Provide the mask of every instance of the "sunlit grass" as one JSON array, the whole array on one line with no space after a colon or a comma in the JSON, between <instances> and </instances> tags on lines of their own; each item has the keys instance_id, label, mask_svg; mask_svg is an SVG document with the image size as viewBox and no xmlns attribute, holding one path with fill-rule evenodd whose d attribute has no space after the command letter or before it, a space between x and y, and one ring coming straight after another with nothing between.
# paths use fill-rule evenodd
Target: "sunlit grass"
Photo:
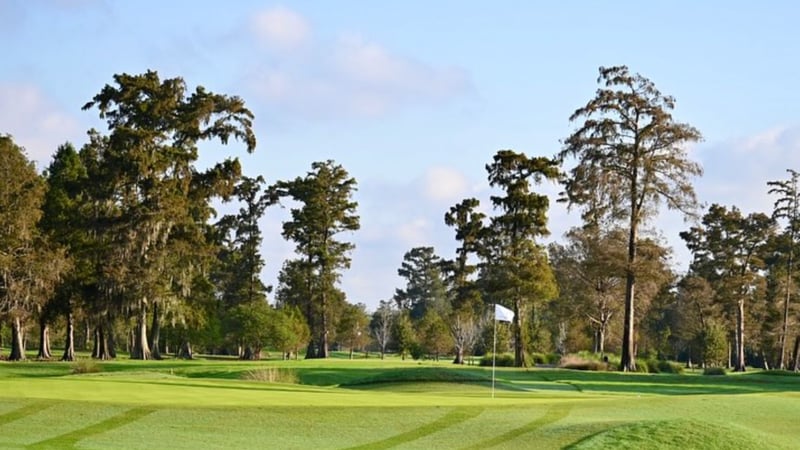
<instances>
[{"instance_id":1,"label":"sunlit grass","mask_svg":"<svg viewBox=\"0 0 800 450\"><path fill-rule=\"evenodd\" d=\"M231 359L91 362L99 370L93 373L74 373L75 363L45 362L0 363L0 448L27 446L33 448L361 448L652 448L770 448L794 448L800 440L796 419L800 413L800 377L792 373L752 372L710 378L697 372L680 375L589 372L558 369L525 369L498 368L495 398L491 395L491 368L414 361L334 358L329 360L244 362Z\"/></svg>"}]
</instances>

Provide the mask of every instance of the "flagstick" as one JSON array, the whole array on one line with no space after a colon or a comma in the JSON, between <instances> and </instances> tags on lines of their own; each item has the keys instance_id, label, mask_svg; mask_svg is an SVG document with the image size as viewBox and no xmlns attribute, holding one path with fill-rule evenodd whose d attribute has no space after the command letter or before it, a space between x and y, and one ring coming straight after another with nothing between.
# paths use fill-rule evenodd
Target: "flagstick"
<instances>
[{"instance_id":1,"label":"flagstick","mask_svg":"<svg viewBox=\"0 0 800 450\"><path fill-rule=\"evenodd\" d=\"M497 321L496 312L497 311L493 311L494 323L493 343L492 376L492 398L496 397L495 396L495 370L496 348L496 333ZM493 308L496 310L496 304Z\"/></svg>"}]
</instances>

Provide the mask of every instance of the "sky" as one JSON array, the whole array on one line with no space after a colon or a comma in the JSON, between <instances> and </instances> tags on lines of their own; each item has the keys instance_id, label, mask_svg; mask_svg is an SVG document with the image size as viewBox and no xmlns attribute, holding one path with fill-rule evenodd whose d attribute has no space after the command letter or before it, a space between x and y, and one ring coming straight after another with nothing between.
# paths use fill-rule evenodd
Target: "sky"
<instances>
[{"instance_id":1,"label":"sky","mask_svg":"<svg viewBox=\"0 0 800 450\"><path fill-rule=\"evenodd\" d=\"M246 176L262 175L270 183L307 174L313 161L335 160L357 180L361 230L340 237L355 244L351 268L343 273L340 284L350 302L374 307L404 285L397 273L405 252L416 246L433 246L441 257L452 258L456 247L453 231L442 220L449 207L468 197L481 198L484 211L491 214L485 166L499 149L511 149L532 156L553 156L577 125L568 120L573 111L594 97L599 66L625 65L653 81L663 93L676 97L675 119L698 127L705 139L689 148L690 157L704 166L704 176L693 181L701 203L736 206L744 212L771 212L774 199L767 194L766 181L787 178L786 169L800 169L800 58L799 3L787 1L560 2L443 0L439 1L221 1L0 0L0 133L12 135L43 170L59 144L69 141L81 147L90 128L106 129L96 112L80 109L119 73L138 74L154 69L163 78L182 77L191 88L200 85L215 93L240 96L254 113L258 148L248 155L239 144L204 146L199 165L207 165L232 155L241 158ZM262 220L265 283L274 284L283 261L293 256L293 245L280 238L281 223L289 217L286 209L272 208ZM675 213L662 213L650 224L674 250L675 269L685 271L690 257L677 233L690 227ZM536 189L551 196L550 232L544 243L562 240L564 231L580 223L579 213L554 202L560 187L547 183Z\"/></svg>"}]
</instances>

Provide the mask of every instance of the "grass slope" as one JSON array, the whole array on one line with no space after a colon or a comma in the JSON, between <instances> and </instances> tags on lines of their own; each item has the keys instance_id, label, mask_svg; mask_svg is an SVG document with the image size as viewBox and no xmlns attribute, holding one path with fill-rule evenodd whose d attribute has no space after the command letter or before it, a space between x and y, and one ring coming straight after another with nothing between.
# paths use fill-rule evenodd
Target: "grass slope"
<instances>
[{"instance_id":1,"label":"grass slope","mask_svg":"<svg viewBox=\"0 0 800 450\"><path fill-rule=\"evenodd\" d=\"M795 448L800 436L794 420L800 413L800 378L792 374L749 373L718 377L579 372L553 369L498 369L495 398L491 397L491 369L471 366L391 360L332 360L243 362L229 360L165 361L118 361L98 363L99 373L71 374L71 364L52 362L0 363L0 448L152 449L157 448L347 448L370 449L397 448L753 448ZM259 371L289 372L298 383L272 383L244 379Z\"/></svg>"}]
</instances>

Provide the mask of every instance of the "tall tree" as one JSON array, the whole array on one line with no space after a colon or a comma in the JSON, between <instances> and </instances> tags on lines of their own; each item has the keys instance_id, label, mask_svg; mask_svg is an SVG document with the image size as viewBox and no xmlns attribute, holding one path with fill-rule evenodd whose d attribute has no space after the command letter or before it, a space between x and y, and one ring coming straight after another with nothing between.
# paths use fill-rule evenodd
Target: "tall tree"
<instances>
[{"instance_id":1,"label":"tall tree","mask_svg":"<svg viewBox=\"0 0 800 450\"><path fill-rule=\"evenodd\" d=\"M33 162L29 161L23 149L15 144L9 135L0 135L0 184L0 317L11 322L11 347L10 360L25 359L23 340L24 322L38 309L42 307L42 302L51 295L55 284L64 269L64 259L63 252L52 246L37 226L39 220L46 187L43 178L37 173Z\"/></svg>"},{"instance_id":2,"label":"tall tree","mask_svg":"<svg viewBox=\"0 0 800 450\"><path fill-rule=\"evenodd\" d=\"M703 217L701 225L681 233L681 237L695 257L691 265L691 271L706 278L715 289L717 299L724 304L734 307L735 315L735 324L734 331L735 341L734 370L745 371L745 306L759 290L763 291L763 259L762 250L774 229L774 223L771 218L761 213L753 213L744 217L736 207L729 209L714 203Z\"/></svg>"},{"instance_id":3,"label":"tall tree","mask_svg":"<svg viewBox=\"0 0 800 450\"><path fill-rule=\"evenodd\" d=\"M786 356L789 322L789 313L792 293L794 289L793 283L794 269L794 253L800 229L800 191L798 191L798 179L800 179L800 173L791 169L786 169L790 176L787 180L770 181L766 183L770 188L768 192L779 197L775 202L772 217L777 220L783 219L786 223L784 233L788 242L788 252L785 256L786 266L785 291L783 306L783 318L780 339L779 368L786 369Z\"/></svg>"},{"instance_id":4,"label":"tall tree","mask_svg":"<svg viewBox=\"0 0 800 450\"><path fill-rule=\"evenodd\" d=\"M447 321L456 350L454 364L463 364L465 353L473 348L480 332L480 319L483 315L483 307L479 284L474 280L474 275L477 271L477 264L469 261L481 253L481 245L485 231L485 214L477 210L479 203L478 199L468 198L451 207L444 217L445 224L455 229L456 239L461 244L456 250L456 258L451 261L446 261L444 265L448 280L448 287L451 306L451 312Z\"/></svg>"},{"instance_id":5,"label":"tall tree","mask_svg":"<svg viewBox=\"0 0 800 450\"><path fill-rule=\"evenodd\" d=\"M430 310L435 310L443 314L447 308L447 296L444 276L442 272L442 260L435 252L434 247L415 247L405 253L401 266L398 270L398 275L406 280L406 287L402 289L397 289L394 298L400 309L408 310L412 321L419 321Z\"/></svg>"},{"instance_id":6,"label":"tall tree","mask_svg":"<svg viewBox=\"0 0 800 450\"><path fill-rule=\"evenodd\" d=\"M549 197L531 190L531 182L539 183L546 179L555 179L560 175L555 161L542 157L529 158L523 153L518 153L511 150L501 150L496 153L491 164L486 165L490 186L499 188L504 195L495 195L491 197L492 204L499 214L491 218L490 230L485 234L484 253L481 257L488 262L484 265L482 277L489 299L496 303L503 302L509 303L515 314L512 326L514 341L515 365L521 367L527 366L526 353L525 318L534 313L537 304L554 299L558 293L555 279L544 248L536 243L536 239L547 235L547 212L549 208Z\"/></svg>"},{"instance_id":7,"label":"tall tree","mask_svg":"<svg viewBox=\"0 0 800 450\"><path fill-rule=\"evenodd\" d=\"M75 359L74 316L77 302L80 297L82 283L91 269L85 256L88 237L81 208L85 200L85 186L88 181L87 172L78 153L71 144L67 143L58 148L45 173L47 189L43 205L43 215L40 226L52 242L66 250L71 264L71 268L55 291L55 295L48 302L49 310L64 315L66 324L64 353L61 359L65 361L71 361Z\"/></svg>"},{"instance_id":8,"label":"tall tree","mask_svg":"<svg viewBox=\"0 0 800 450\"><path fill-rule=\"evenodd\" d=\"M171 288L161 274L167 269L170 243L177 226L192 212L188 199L193 179L197 174L194 164L198 158L198 142L217 139L224 145L232 138L243 141L249 153L255 149L256 142L252 127L252 115L240 98L214 94L199 86L188 97L186 83L180 78L161 80L155 71L139 75L114 75L114 85L106 85L83 109L97 108L101 119L106 119L110 135L98 147L100 164L108 186L105 190L106 198L96 199L101 203L112 202L117 205L119 214L116 221L118 275L114 289L125 301L124 308L135 312L137 325L132 357L148 360L151 356L147 335L146 323L148 308L164 297Z\"/></svg>"},{"instance_id":9,"label":"tall tree","mask_svg":"<svg viewBox=\"0 0 800 450\"><path fill-rule=\"evenodd\" d=\"M563 161L573 156L578 162L565 180L566 201L571 205L582 205L586 211L584 217L608 216L616 220L627 220L628 238L623 344L621 359L622 371L636 370L634 332L637 243L641 225L656 213L662 200L670 208L686 213L692 212L697 204L690 177L702 175L702 167L688 158L685 145L701 140L701 133L691 125L674 121L671 112L676 104L674 98L662 94L650 80L638 74L631 74L626 66L600 67L598 81L601 86L592 100L575 111L570 118L571 122L584 120L566 140L558 157Z\"/></svg>"},{"instance_id":10,"label":"tall tree","mask_svg":"<svg viewBox=\"0 0 800 450\"><path fill-rule=\"evenodd\" d=\"M356 182L342 166L330 160L324 162L313 162L311 171L305 176L288 181L280 181L273 186L273 194L278 198L290 198L300 205L291 209L292 219L283 223L283 237L296 242L296 252L302 256L305 270L297 274L306 276L305 281L308 305L305 309L312 336L306 354L307 358L328 358L330 333L334 330L333 318L339 305L343 304L344 295L337 287L341 271L350 267L350 253L355 246L351 243L337 239L339 234L358 230L360 226L356 202L351 199L356 187Z\"/></svg>"},{"instance_id":11,"label":"tall tree","mask_svg":"<svg viewBox=\"0 0 800 450\"><path fill-rule=\"evenodd\" d=\"M263 240L258 222L262 218L268 207L274 203L271 194L262 189L264 181L260 176L256 178L243 177L234 190L241 204L238 213L224 216L217 225L218 231L223 235L220 249L218 270L216 276L220 296L226 309L231 312L241 305L253 305L267 302L266 294L272 289L262 282L260 273L265 263L259 249ZM244 348L239 357L257 355L256 349ZM256 311L262 311L262 306L249 306ZM238 335L238 325L231 332Z\"/></svg>"}]
</instances>

